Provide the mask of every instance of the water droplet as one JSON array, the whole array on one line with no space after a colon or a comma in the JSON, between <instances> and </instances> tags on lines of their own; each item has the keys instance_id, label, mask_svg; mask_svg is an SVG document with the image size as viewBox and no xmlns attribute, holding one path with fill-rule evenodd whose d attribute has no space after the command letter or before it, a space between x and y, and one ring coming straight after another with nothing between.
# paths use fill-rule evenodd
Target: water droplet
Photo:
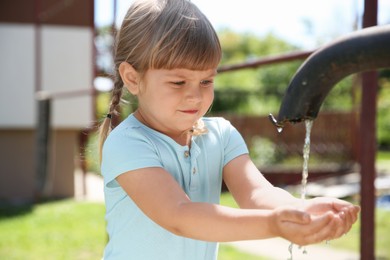
<instances>
[{"instance_id":1,"label":"water droplet","mask_svg":"<svg viewBox=\"0 0 390 260\"><path fill-rule=\"evenodd\" d=\"M293 260L293 245L295 244L291 243L290 244L288 248L288 249L290 256L287 260Z\"/></svg>"},{"instance_id":2,"label":"water droplet","mask_svg":"<svg viewBox=\"0 0 390 260\"><path fill-rule=\"evenodd\" d=\"M301 246L298 248L302 250L302 254L307 254L308 253L306 247L307 246Z\"/></svg>"},{"instance_id":3,"label":"water droplet","mask_svg":"<svg viewBox=\"0 0 390 260\"><path fill-rule=\"evenodd\" d=\"M283 124L279 123L276 119L272 114L269 114L268 117L273 125L276 126L277 130L279 133L282 132L283 128Z\"/></svg>"}]
</instances>

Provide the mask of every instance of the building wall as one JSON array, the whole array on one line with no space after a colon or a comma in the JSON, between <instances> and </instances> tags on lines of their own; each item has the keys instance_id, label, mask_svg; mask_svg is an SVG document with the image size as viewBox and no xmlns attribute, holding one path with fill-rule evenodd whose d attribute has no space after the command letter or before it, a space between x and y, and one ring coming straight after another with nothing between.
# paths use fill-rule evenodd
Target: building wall
<instances>
[{"instance_id":1,"label":"building wall","mask_svg":"<svg viewBox=\"0 0 390 260\"><path fill-rule=\"evenodd\" d=\"M87 90L92 90L93 72L93 49L93 33L90 28L80 27L50 26L42 26L42 67L41 71L42 85L40 90L50 93L58 93L70 91ZM84 94L84 95L54 98L53 101L52 126L55 128L83 128L92 122L92 95Z\"/></svg>"},{"instance_id":2,"label":"building wall","mask_svg":"<svg viewBox=\"0 0 390 260\"><path fill-rule=\"evenodd\" d=\"M32 200L34 196L34 174L33 174L35 165L34 158L35 150L34 152L35 142L34 144L33 130L10 129L8 130L0 130L0 154L2 155L0 158L0 174L2 181L0 181L0 201L4 200L16 202L30 200Z\"/></svg>"},{"instance_id":3,"label":"building wall","mask_svg":"<svg viewBox=\"0 0 390 260\"><path fill-rule=\"evenodd\" d=\"M92 96L88 94L88 89L92 91L93 71L93 32L89 28L48 25L41 28L41 57L36 57L35 46L36 29L33 25L0 23L0 35L4 36L0 42L0 91L0 128L30 128L35 127L36 113L36 103L35 94L37 90L53 94L73 91L86 90L84 95L54 98L52 119L53 127L58 128L84 128L92 121ZM40 70L36 70L37 58L41 64ZM40 78L40 86L36 86L37 78Z\"/></svg>"},{"instance_id":4,"label":"building wall","mask_svg":"<svg viewBox=\"0 0 390 260\"><path fill-rule=\"evenodd\" d=\"M19 24L8 24L0 23L0 57L2 57L0 60L0 128L27 129L35 126L35 102L34 98L35 88L35 72L34 68L35 64L35 56L34 52L35 48L34 33L34 29L33 25Z\"/></svg>"},{"instance_id":5,"label":"building wall","mask_svg":"<svg viewBox=\"0 0 390 260\"><path fill-rule=\"evenodd\" d=\"M53 0L2 0L0 6L0 171L0 200L21 201L32 201L38 193L50 197L70 197L74 195L74 177L76 152L79 147L78 136L80 131L91 126L94 120L93 84L94 70L94 0L73 1ZM51 103L49 156L44 190L37 190L37 164L42 161L36 158L38 150L36 136L38 112L37 95L45 91L52 99Z\"/></svg>"},{"instance_id":6,"label":"building wall","mask_svg":"<svg viewBox=\"0 0 390 260\"><path fill-rule=\"evenodd\" d=\"M8 201L17 203L22 202L34 201L38 194L35 171L37 158L36 157L36 139L35 130L7 129L9 130L0 130L0 151L1 157L0 170L0 174L2 181L0 181L0 201ZM49 148L49 160L48 171L45 180L45 187L42 196L50 198L59 198L72 197L74 194L74 175L75 159L78 154L76 143L78 142L79 131L74 129L69 130L56 130L51 132Z\"/></svg>"}]
</instances>

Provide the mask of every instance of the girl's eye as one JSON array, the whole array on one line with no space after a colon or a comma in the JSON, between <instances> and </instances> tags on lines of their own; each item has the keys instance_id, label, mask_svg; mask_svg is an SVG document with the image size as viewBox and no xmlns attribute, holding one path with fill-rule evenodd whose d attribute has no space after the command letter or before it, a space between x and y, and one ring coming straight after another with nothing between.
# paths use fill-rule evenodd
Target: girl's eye
<instances>
[{"instance_id":1,"label":"girl's eye","mask_svg":"<svg viewBox=\"0 0 390 260\"><path fill-rule=\"evenodd\" d=\"M208 87L213 85L213 81L209 80L203 80L199 83L203 86L206 87Z\"/></svg>"},{"instance_id":2,"label":"girl's eye","mask_svg":"<svg viewBox=\"0 0 390 260\"><path fill-rule=\"evenodd\" d=\"M185 85L185 81L178 81L177 82L173 82L171 83L178 86L182 86Z\"/></svg>"}]
</instances>

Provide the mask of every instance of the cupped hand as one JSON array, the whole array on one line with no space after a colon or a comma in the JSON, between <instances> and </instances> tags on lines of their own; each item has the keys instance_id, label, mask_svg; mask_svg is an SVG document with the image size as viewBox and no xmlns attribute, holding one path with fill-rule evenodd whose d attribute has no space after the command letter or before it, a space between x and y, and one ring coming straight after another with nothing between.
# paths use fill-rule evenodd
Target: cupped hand
<instances>
[{"instance_id":1,"label":"cupped hand","mask_svg":"<svg viewBox=\"0 0 390 260\"><path fill-rule=\"evenodd\" d=\"M359 212L360 212L360 207L345 201L333 198L320 197L306 200L304 205L303 210L313 216L318 216L329 213L332 213L332 221L330 224L333 228L333 234L329 234L329 237L326 238L326 240L330 240L338 238L343 235L347 233L351 228L353 224L357 221Z\"/></svg>"},{"instance_id":2,"label":"cupped hand","mask_svg":"<svg viewBox=\"0 0 390 260\"><path fill-rule=\"evenodd\" d=\"M350 230L353 224L357 221L360 207L339 199L320 197L307 200L302 204L302 200L296 208L290 207L279 207L274 210L274 220L278 235L290 241L295 244L303 246L304 245L313 244L328 240L336 239L345 234Z\"/></svg>"},{"instance_id":3,"label":"cupped hand","mask_svg":"<svg viewBox=\"0 0 390 260\"><path fill-rule=\"evenodd\" d=\"M273 225L275 228L275 234L288 240L293 243L301 246L318 243L322 241L327 240L330 236L334 236L334 229L337 224L335 220L335 214L330 211L324 212L323 214L311 215L306 212L301 211L291 207L279 207L273 210Z\"/></svg>"}]
</instances>

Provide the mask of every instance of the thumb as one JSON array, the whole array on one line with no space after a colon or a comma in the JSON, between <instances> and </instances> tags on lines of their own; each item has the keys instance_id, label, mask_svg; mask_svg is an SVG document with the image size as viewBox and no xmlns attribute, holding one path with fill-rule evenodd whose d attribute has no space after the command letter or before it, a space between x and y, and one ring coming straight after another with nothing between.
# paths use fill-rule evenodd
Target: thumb
<instances>
[{"instance_id":1,"label":"thumb","mask_svg":"<svg viewBox=\"0 0 390 260\"><path fill-rule=\"evenodd\" d=\"M293 222L299 224L308 224L311 222L311 218L309 214L305 212L294 209L283 209L281 213L281 220L284 221L289 222Z\"/></svg>"}]
</instances>

